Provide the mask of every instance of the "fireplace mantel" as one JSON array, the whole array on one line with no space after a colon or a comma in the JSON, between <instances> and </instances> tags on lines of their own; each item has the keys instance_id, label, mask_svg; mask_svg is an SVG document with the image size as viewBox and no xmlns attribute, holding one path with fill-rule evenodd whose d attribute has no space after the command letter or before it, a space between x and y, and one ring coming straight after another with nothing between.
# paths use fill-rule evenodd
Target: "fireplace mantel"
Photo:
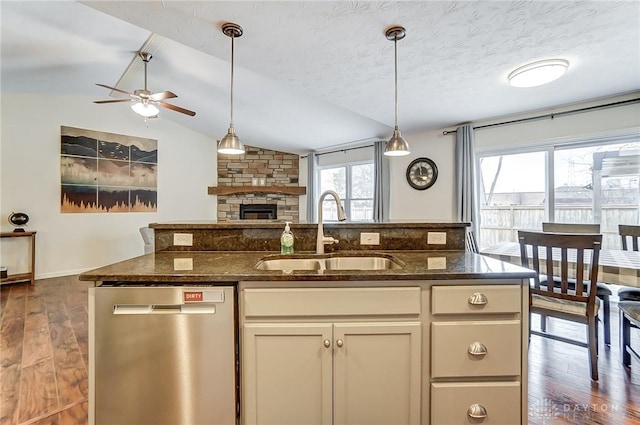
<instances>
[{"instance_id":1,"label":"fireplace mantel","mask_svg":"<svg viewBox=\"0 0 640 425\"><path fill-rule=\"evenodd\" d=\"M208 187L208 195L233 195L255 193L264 193L290 195L306 195L306 187L300 186L277 186L274 185L270 186L214 186Z\"/></svg>"}]
</instances>

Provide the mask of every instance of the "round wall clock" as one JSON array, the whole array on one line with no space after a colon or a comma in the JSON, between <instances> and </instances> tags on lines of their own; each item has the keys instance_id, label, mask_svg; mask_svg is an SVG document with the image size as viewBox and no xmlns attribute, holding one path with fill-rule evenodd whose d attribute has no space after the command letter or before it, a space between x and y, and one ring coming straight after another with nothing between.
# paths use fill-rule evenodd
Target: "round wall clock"
<instances>
[{"instance_id":1,"label":"round wall clock","mask_svg":"<svg viewBox=\"0 0 640 425\"><path fill-rule=\"evenodd\" d=\"M434 161L428 158L422 157L414 160L408 165L406 173L407 181L412 188L419 190L424 190L430 188L436 182L438 175L438 170Z\"/></svg>"}]
</instances>

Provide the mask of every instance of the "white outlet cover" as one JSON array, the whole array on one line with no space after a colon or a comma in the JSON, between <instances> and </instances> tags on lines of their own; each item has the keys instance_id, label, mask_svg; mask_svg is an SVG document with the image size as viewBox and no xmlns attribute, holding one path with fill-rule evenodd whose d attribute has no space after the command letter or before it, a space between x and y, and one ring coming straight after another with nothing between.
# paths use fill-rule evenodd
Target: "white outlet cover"
<instances>
[{"instance_id":1,"label":"white outlet cover","mask_svg":"<svg viewBox=\"0 0 640 425\"><path fill-rule=\"evenodd\" d=\"M436 244L445 245L446 243L446 239L447 233L445 232L428 232L427 241L428 244Z\"/></svg>"},{"instance_id":2,"label":"white outlet cover","mask_svg":"<svg viewBox=\"0 0 640 425\"><path fill-rule=\"evenodd\" d=\"M193 234L189 233L174 233L173 238L173 245L176 246L193 246Z\"/></svg>"},{"instance_id":3,"label":"white outlet cover","mask_svg":"<svg viewBox=\"0 0 640 425\"><path fill-rule=\"evenodd\" d=\"M360 233L360 244L363 245L379 245L380 243L380 234L378 233L370 233L362 232L364 233Z\"/></svg>"},{"instance_id":4,"label":"white outlet cover","mask_svg":"<svg viewBox=\"0 0 640 425\"><path fill-rule=\"evenodd\" d=\"M175 271L188 270L193 270L193 258L175 258L174 261L174 269Z\"/></svg>"}]
</instances>

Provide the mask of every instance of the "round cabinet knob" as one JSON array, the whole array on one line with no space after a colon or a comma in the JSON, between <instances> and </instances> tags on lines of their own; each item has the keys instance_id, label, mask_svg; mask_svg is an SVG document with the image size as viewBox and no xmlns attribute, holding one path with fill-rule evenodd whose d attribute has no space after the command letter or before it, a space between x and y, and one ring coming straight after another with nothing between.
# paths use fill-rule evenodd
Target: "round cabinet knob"
<instances>
[{"instance_id":1,"label":"round cabinet knob","mask_svg":"<svg viewBox=\"0 0 640 425\"><path fill-rule=\"evenodd\" d=\"M489 302L487 298L484 294L477 292L471 295L468 300L468 303L472 305L485 305Z\"/></svg>"},{"instance_id":2,"label":"round cabinet knob","mask_svg":"<svg viewBox=\"0 0 640 425\"><path fill-rule=\"evenodd\" d=\"M331 343L329 339L325 339L323 342L324 347L329 348L331 345Z\"/></svg>"},{"instance_id":3,"label":"round cabinet knob","mask_svg":"<svg viewBox=\"0 0 640 425\"><path fill-rule=\"evenodd\" d=\"M488 351L486 346L483 343L479 342L474 342L468 346L468 353L474 356L482 356L486 355Z\"/></svg>"},{"instance_id":4,"label":"round cabinet knob","mask_svg":"<svg viewBox=\"0 0 640 425\"><path fill-rule=\"evenodd\" d=\"M487 417L488 416L485 407L479 404L472 404L468 409L467 414L470 418L479 419L483 419Z\"/></svg>"},{"instance_id":5,"label":"round cabinet knob","mask_svg":"<svg viewBox=\"0 0 640 425\"><path fill-rule=\"evenodd\" d=\"M344 343L343 344L343 340L339 339L336 341L336 345L339 347L342 347Z\"/></svg>"}]
</instances>

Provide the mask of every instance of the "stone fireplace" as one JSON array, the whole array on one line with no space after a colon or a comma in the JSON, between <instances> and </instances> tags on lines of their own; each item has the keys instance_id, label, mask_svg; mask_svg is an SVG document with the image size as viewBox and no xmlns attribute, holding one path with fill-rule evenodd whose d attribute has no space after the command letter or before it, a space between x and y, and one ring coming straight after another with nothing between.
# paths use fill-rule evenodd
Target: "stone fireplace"
<instances>
[{"instance_id":1,"label":"stone fireplace","mask_svg":"<svg viewBox=\"0 0 640 425\"><path fill-rule=\"evenodd\" d=\"M299 155L263 149L249 146L245 146L246 152L242 155L230 155L218 154L218 187L209 187L209 194L217 194L217 218L218 222L241 220L243 215L246 219L277 219L281 221L299 222L299 196L306 193L305 187L299 187ZM275 213L271 213L272 218L267 218L269 211L254 211L261 209L270 209L275 207ZM251 218L247 218L246 210L253 210ZM262 208L266 205L271 207Z\"/></svg>"}]
</instances>

